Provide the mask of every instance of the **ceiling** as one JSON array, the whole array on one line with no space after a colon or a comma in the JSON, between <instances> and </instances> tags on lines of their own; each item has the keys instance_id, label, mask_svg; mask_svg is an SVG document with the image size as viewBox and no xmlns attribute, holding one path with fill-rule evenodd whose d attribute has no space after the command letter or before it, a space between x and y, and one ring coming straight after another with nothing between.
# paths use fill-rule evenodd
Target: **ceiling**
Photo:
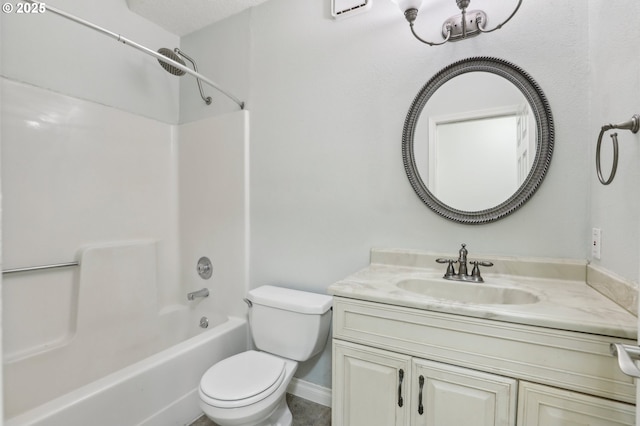
<instances>
[{"instance_id":1,"label":"ceiling","mask_svg":"<svg viewBox=\"0 0 640 426\"><path fill-rule=\"evenodd\" d=\"M266 1L265 0L142 0L127 0L128 7L132 11L157 24L170 32L179 36L187 35L204 27Z\"/></svg>"}]
</instances>

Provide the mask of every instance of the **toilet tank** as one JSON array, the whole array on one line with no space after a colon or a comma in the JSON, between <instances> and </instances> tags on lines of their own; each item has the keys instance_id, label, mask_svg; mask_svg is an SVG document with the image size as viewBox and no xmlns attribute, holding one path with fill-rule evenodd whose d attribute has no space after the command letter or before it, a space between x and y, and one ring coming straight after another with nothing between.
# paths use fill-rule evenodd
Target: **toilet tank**
<instances>
[{"instance_id":1,"label":"toilet tank","mask_svg":"<svg viewBox=\"0 0 640 426\"><path fill-rule=\"evenodd\" d=\"M250 291L246 297L253 304L249 311L250 330L256 347L263 351L297 361L305 361L323 350L328 338L331 322L331 315L332 297L327 295L313 293L274 286L266 285Z\"/></svg>"}]
</instances>

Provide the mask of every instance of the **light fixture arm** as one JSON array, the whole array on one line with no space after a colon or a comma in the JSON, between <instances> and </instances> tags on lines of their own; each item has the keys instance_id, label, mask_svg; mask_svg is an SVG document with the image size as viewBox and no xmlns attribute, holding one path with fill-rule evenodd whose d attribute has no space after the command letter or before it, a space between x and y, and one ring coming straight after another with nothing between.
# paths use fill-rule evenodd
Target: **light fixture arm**
<instances>
[{"instance_id":1,"label":"light fixture arm","mask_svg":"<svg viewBox=\"0 0 640 426\"><path fill-rule=\"evenodd\" d=\"M451 34L451 28L449 25L447 28L447 35L445 39L441 42L431 42L424 39L419 36L415 31L414 27L414 23L417 17L418 11L417 9L409 9L404 12L405 17L409 23L411 31L415 38L424 43L431 46L436 46L444 44L450 40Z\"/></svg>"},{"instance_id":2,"label":"light fixture arm","mask_svg":"<svg viewBox=\"0 0 640 426\"><path fill-rule=\"evenodd\" d=\"M518 3L513 11L507 19L500 24L495 27L495 28L488 30L483 29L485 24L486 26L486 22L484 23L482 22L482 18L477 17L478 20L479 18L478 24L478 28L480 32L485 33L489 33L502 28L506 23L510 21L517 12L522 4L522 0L518 0Z\"/></svg>"},{"instance_id":3,"label":"light fixture arm","mask_svg":"<svg viewBox=\"0 0 640 426\"><path fill-rule=\"evenodd\" d=\"M503 27L508 22L509 22L518 11L521 5L523 0L519 0L516 6L507 19L492 29L485 29L487 24L487 16L485 12L481 10L476 10L466 11L471 0L456 0L456 3L461 13L447 19L444 23L442 29L443 41L439 42L434 42L428 41L420 37L416 32L414 26L418 14L419 4L411 4L404 12L404 16L410 25L410 29L414 37L421 42L430 46L437 46L442 45L450 41L456 41L479 35L479 34L492 32ZM470 20L467 19L470 15Z\"/></svg>"},{"instance_id":4,"label":"light fixture arm","mask_svg":"<svg viewBox=\"0 0 640 426\"><path fill-rule=\"evenodd\" d=\"M461 13L462 31L462 38L466 38L467 36L467 31L466 12L466 7L461 9Z\"/></svg>"}]
</instances>

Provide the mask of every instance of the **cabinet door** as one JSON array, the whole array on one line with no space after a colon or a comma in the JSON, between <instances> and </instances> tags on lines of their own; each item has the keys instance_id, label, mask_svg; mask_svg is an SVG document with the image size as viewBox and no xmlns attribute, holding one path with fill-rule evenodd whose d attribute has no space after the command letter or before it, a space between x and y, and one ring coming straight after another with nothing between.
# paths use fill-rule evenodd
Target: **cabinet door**
<instances>
[{"instance_id":1,"label":"cabinet door","mask_svg":"<svg viewBox=\"0 0 640 426\"><path fill-rule=\"evenodd\" d=\"M355 344L333 340L333 357L332 426L404 426L409 424L409 409L410 397L407 393L410 379L411 357Z\"/></svg>"},{"instance_id":2,"label":"cabinet door","mask_svg":"<svg viewBox=\"0 0 640 426\"><path fill-rule=\"evenodd\" d=\"M619 426L626 425L635 426L635 406L579 393L521 381L519 390L518 415L518 426Z\"/></svg>"},{"instance_id":3,"label":"cabinet door","mask_svg":"<svg viewBox=\"0 0 640 426\"><path fill-rule=\"evenodd\" d=\"M412 410L411 417L413 426L451 426L455 425L480 426L514 426L516 421L517 381L514 379L431 361L414 359L412 369Z\"/></svg>"}]
</instances>

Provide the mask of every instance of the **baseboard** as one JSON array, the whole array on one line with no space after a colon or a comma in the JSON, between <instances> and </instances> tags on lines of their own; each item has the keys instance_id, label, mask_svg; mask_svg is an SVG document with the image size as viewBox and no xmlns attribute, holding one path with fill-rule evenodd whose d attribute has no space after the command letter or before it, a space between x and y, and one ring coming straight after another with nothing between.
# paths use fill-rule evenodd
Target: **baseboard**
<instances>
[{"instance_id":1,"label":"baseboard","mask_svg":"<svg viewBox=\"0 0 640 426\"><path fill-rule=\"evenodd\" d=\"M287 392L296 396L313 402L324 406L331 407L331 389L293 377L288 387Z\"/></svg>"}]
</instances>

